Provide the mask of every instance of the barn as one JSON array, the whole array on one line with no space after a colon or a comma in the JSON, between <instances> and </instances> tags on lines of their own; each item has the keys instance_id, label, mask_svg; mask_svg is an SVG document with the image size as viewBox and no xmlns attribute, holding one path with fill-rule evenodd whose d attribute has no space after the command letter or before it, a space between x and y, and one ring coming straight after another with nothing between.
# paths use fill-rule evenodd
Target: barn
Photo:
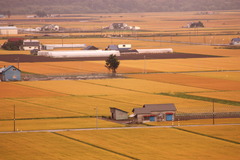
<instances>
[{"instance_id":1,"label":"barn","mask_svg":"<svg viewBox=\"0 0 240 160\"><path fill-rule=\"evenodd\" d=\"M21 79L21 71L19 69L12 65L6 67L0 68L0 80L3 81L20 81Z\"/></svg>"},{"instance_id":2,"label":"barn","mask_svg":"<svg viewBox=\"0 0 240 160\"><path fill-rule=\"evenodd\" d=\"M175 117L176 108L174 104L170 103L168 104L146 104L141 108L134 108L133 111L132 111L135 118L136 122L140 123L144 122L157 121L157 122L164 121L174 121Z\"/></svg>"},{"instance_id":3,"label":"barn","mask_svg":"<svg viewBox=\"0 0 240 160\"><path fill-rule=\"evenodd\" d=\"M117 108L111 107L110 106L111 115L111 119L118 120L127 120L128 118L128 112L122 110Z\"/></svg>"},{"instance_id":4,"label":"barn","mask_svg":"<svg viewBox=\"0 0 240 160\"><path fill-rule=\"evenodd\" d=\"M18 34L18 30L17 27L13 26L0 26L0 35L11 35Z\"/></svg>"}]
</instances>

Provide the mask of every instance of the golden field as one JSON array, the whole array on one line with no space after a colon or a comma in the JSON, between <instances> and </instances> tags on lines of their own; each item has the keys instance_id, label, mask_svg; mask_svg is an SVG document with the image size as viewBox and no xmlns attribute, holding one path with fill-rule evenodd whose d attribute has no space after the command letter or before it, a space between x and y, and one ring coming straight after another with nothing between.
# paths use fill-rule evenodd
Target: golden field
<instances>
[{"instance_id":1,"label":"golden field","mask_svg":"<svg viewBox=\"0 0 240 160\"><path fill-rule=\"evenodd\" d=\"M37 130L66 129L85 128L94 128L98 127L99 128L117 127L121 127L125 126L117 123L115 123L98 119L97 126L96 123L96 119L94 118L65 118L60 119L47 119L35 120L37 119L29 120L17 120L15 126L16 124L16 131L22 132L21 131L33 130ZM12 131L14 130L13 125L13 121L2 121L1 124L0 130L1 132L6 131Z\"/></svg>"},{"instance_id":2,"label":"golden field","mask_svg":"<svg viewBox=\"0 0 240 160\"><path fill-rule=\"evenodd\" d=\"M131 113L133 108L141 107L145 104L174 103L177 109L177 113L212 113L212 101L196 100L164 95L160 93L172 95L179 93L229 101L239 102L240 80L239 49L222 49L218 46L209 46L216 44L228 44L231 39L238 37L240 22L235 20L240 18L240 11L219 11L212 15L197 15L196 12L156 13L89 14L85 18L93 17L96 21L74 22L56 22L57 25L68 28L76 28L86 31L101 30L101 28L115 22L125 22L129 25L139 26L144 30L135 32L123 31L103 31L96 33L50 33L54 38L40 37L43 35L34 33L15 35L30 37L37 36L39 41L44 44L66 43L71 44L83 44L92 45L104 49L111 44L132 44L133 49L144 48L172 48L176 52L191 54L214 55L220 57L202 58L168 59L121 60L117 73L121 76L117 78L85 80L26 81L16 82L0 82L0 158L5 160L24 159L140 159L211 159L224 159L235 160L239 159L239 118L215 119L215 123L224 125L187 127L183 125L212 125L212 119L180 121L142 124L142 126L150 125L159 126L173 125L182 129L199 133L195 134L173 128L156 128L95 130L96 126L96 116L112 116L108 107L115 107ZM32 63L20 61L20 68L23 73L23 78L30 76L46 76L106 74L110 72L104 67L105 61L38 62ZM215 102L215 112L240 112L239 105L231 103L227 104ZM90 128L94 130L80 131L71 131L52 133L21 133L21 131L34 130L69 129L75 128ZM25 28L42 26L50 22L44 22L40 17L39 21L29 23L18 21L14 22L17 27ZM107 121L98 118L98 128L111 128L127 126L132 126ZM194 19L201 19L206 27L199 29L181 28ZM86 38L86 36L100 35L104 36L110 34L123 34L123 38ZM0 55L11 54L30 54L29 51L8 51L0 49ZM17 133L1 133L5 131L13 131L14 105ZM17 65L17 61L14 63L6 62L0 59L0 66L9 65ZM6 37L1 34L0 45L6 41ZM188 44L189 42L196 43L204 43L209 45ZM24 16L13 16L13 18L24 18ZM129 39L128 35L135 35ZM72 39L71 36L80 36Z\"/></svg>"},{"instance_id":3,"label":"golden field","mask_svg":"<svg viewBox=\"0 0 240 160\"><path fill-rule=\"evenodd\" d=\"M158 159L193 159L219 159L226 158L232 160L239 159L238 149L239 151L239 144L229 142L226 140L231 140L239 142L239 126L203 126L201 127L180 127L183 129L205 134L207 136L203 136L172 128L157 128L127 129L105 130L78 131L50 133L29 133L5 134L0 134L2 141L1 145L2 158L7 160L10 159L58 159L63 157L69 159L96 159L146 159L159 157ZM169 149L171 152L171 157L169 154ZM213 137L207 137L208 135Z\"/></svg>"},{"instance_id":4,"label":"golden field","mask_svg":"<svg viewBox=\"0 0 240 160\"><path fill-rule=\"evenodd\" d=\"M192 95L207 97L221 99L236 101L240 102L240 91L223 91L221 92L209 92L195 93L191 93L191 95Z\"/></svg>"},{"instance_id":5,"label":"golden field","mask_svg":"<svg viewBox=\"0 0 240 160\"><path fill-rule=\"evenodd\" d=\"M155 81L162 82L177 84L183 85L186 86L196 87L208 89L217 90L222 90L235 91L240 90L240 86L238 81L229 80L219 79L210 78L204 77L200 77L183 74L165 73L163 74L151 74L151 76L149 76L146 74L132 75L128 77L143 79Z\"/></svg>"}]
</instances>

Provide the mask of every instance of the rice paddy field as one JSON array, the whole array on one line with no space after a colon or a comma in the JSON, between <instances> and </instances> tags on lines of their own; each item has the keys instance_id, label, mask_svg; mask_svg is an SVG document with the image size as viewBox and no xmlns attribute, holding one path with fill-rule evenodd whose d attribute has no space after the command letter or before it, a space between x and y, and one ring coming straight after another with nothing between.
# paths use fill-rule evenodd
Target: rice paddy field
<instances>
[{"instance_id":1,"label":"rice paddy field","mask_svg":"<svg viewBox=\"0 0 240 160\"><path fill-rule=\"evenodd\" d=\"M238 126L219 126L211 127L207 126L198 128L192 127L171 128L131 129L105 130L77 131L46 133L23 133L13 134L10 136L7 134L1 134L0 136L2 140L0 144L2 154L1 158L6 159L57 159L61 158L74 159L142 159L156 158L161 159L190 159L194 158L199 159L220 159L225 158L233 160L238 159L239 141ZM172 156L168 156L170 152Z\"/></svg>"},{"instance_id":2,"label":"rice paddy field","mask_svg":"<svg viewBox=\"0 0 240 160\"><path fill-rule=\"evenodd\" d=\"M84 21L56 22L60 26L71 29L79 28L84 31L96 31L115 22L124 22L133 26L140 26L142 30L136 32L124 31L107 31L83 33L51 33L49 37L44 37L40 34L33 33L16 35L29 37L36 36L42 44L53 44L58 43L94 45L102 50L111 44L132 44L133 49L148 48L172 48L176 52L190 54L211 55L216 57L199 58L151 59L144 58L139 60L121 60L117 70L118 76L114 78L75 80L43 80L11 82L0 82L0 160L29 159L134 159L210 159L224 159L235 160L239 159L239 148L240 138L239 117L231 118L215 118L215 126L212 119L201 119L167 122L158 122L134 125L109 121L100 118L112 116L109 107L116 107L132 114L132 109L148 104L174 103L179 114L212 113L214 103L215 113L240 113L240 53L239 49L224 49L218 44L228 44L231 39L239 36L239 26L240 11L219 11L211 15L199 15L194 12L168 13L159 13L93 14L88 14L83 16ZM49 62L24 62L20 60L19 66L24 79L32 76L41 77L54 76L58 77L71 75L80 76L85 75L110 74L104 66L106 61L71 61ZM20 28L38 27L49 23L40 18L30 23L24 16L13 16L12 17L20 20L13 23ZM196 19L202 21L206 27L199 29L181 28ZM29 55L29 51L8 51L0 49L0 55L19 54ZM0 66L18 65L18 61L14 62L0 60ZM123 37L106 38L106 34L122 34ZM8 37L1 35L0 44L4 43ZM74 132L70 129L83 129ZM65 129L65 131L55 131L59 129Z\"/></svg>"}]
</instances>

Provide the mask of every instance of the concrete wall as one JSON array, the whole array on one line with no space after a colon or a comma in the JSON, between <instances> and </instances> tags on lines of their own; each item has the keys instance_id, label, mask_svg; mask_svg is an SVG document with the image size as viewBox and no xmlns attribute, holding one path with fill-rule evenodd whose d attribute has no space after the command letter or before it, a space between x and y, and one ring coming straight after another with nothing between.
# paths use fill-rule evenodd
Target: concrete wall
<instances>
[{"instance_id":1,"label":"concrete wall","mask_svg":"<svg viewBox=\"0 0 240 160\"><path fill-rule=\"evenodd\" d=\"M115 110L115 112L114 119L119 120L124 120L128 119L128 114L126 112L118 111L120 110Z\"/></svg>"}]
</instances>

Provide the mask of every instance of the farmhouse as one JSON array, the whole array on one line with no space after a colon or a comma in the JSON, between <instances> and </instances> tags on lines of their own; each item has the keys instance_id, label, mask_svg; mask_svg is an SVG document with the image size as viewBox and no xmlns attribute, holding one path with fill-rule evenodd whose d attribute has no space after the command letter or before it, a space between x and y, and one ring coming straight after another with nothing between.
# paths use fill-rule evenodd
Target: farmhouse
<instances>
[{"instance_id":1,"label":"farmhouse","mask_svg":"<svg viewBox=\"0 0 240 160\"><path fill-rule=\"evenodd\" d=\"M57 25L51 24L47 24L49 25L44 25L41 29L41 31L59 31L60 29L61 28Z\"/></svg>"},{"instance_id":2,"label":"farmhouse","mask_svg":"<svg viewBox=\"0 0 240 160\"><path fill-rule=\"evenodd\" d=\"M240 38L233 38L230 43L230 45L240 45Z\"/></svg>"},{"instance_id":3,"label":"farmhouse","mask_svg":"<svg viewBox=\"0 0 240 160\"><path fill-rule=\"evenodd\" d=\"M13 26L0 26L0 35L9 35L18 34L18 31L17 27Z\"/></svg>"},{"instance_id":4,"label":"farmhouse","mask_svg":"<svg viewBox=\"0 0 240 160\"><path fill-rule=\"evenodd\" d=\"M110 107L111 115L111 119L118 120L127 120L128 118L128 112L122 110L117 108Z\"/></svg>"},{"instance_id":5,"label":"farmhouse","mask_svg":"<svg viewBox=\"0 0 240 160\"><path fill-rule=\"evenodd\" d=\"M21 79L21 71L12 65L6 67L0 68L0 80L3 81L20 81Z\"/></svg>"},{"instance_id":6,"label":"farmhouse","mask_svg":"<svg viewBox=\"0 0 240 160\"><path fill-rule=\"evenodd\" d=\"M125 23L113 23L107 27L102 28L104 29L115 30L138 30L141 28L137 26L129 26Z\"/></svg>"},{"instance_id":7,"label":"farmhouse","mask_svg":"<svg viewBox=\"0 0 240 160\"><path fill-rule=\"evenodd\" d=\"M40 42L37 40L23 40L23 45L21 47L22 50L40 50L41 48Z\"/></svg>"},{"instance_id":8,"label":"farmhouse","mask_svg":"<svg viewBox=\"0 0 240 160\"><path fill-rule=\"evenodd\" d=\"M139 123L153 121L173 121L175 117L176 108L174 104L170 103L171 104L146 104L141 108L134 108L133 110L133 114L137 122Z\"/></svg>"},{"instance_id":9,"label":"farmhouse","mask_svg":"<svg viewBox=\"0 0 240 160\"><path fill-rule=\"evenodd\" d=\"M121 52L130 50L131 48L131 44L119 44L117 45L110 45L105 49L108 50L116 50Z\"/></svg>"}]
</instances>

